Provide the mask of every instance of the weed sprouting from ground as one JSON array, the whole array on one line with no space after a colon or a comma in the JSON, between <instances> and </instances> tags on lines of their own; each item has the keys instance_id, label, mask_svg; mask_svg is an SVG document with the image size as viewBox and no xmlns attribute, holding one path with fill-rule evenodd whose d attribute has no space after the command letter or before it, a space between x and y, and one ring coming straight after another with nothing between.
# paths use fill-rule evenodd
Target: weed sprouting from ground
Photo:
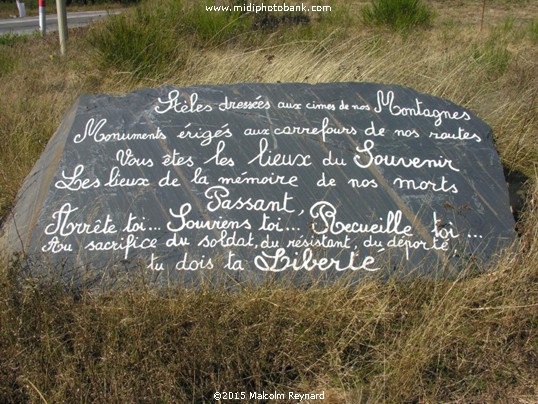
<instances>
[{"instance_id":1,"label":"weed sprouting from ground","mask_svg":"<svg viewBox=\"0 0 538 404\"><path fill-rule=\"evenodd\" d=\"M386 26L398 31L408 31L414 28L424 26L429 26L433 23L434 14L428 5L419 0L372 0L371 4L366 6L362 10L362 19L365 24L375 26Z\"/></svg>"},{"instance_id":2,"label":"weed sprouting from ground","mask_svg":"<svg viewBox=\"0 0 538 404\"><path fill-rule=\"evenodd\" d=\"M31 35L27 35L13 34L9 33L0 36L0 46L12 46L16 44L26 42L31 39Z\"/></svg>"},{"instance_id":3,"label":"weed sprouting from ground","mask_svg":"<svg viewBox=\"0 0 538 404\"><path fill-rule=\"evenodd\" d=\"M144 12L144 8L136 8L132 13L112 16L108 24L97 32L93 32L89 39L90 43L98 50L106 65L130 72L135 78L152 77L158 77L161 72L168 67L180 66L178 59L186 47L176 40L174 30L161 24L155 13Z\"/></svg>"},{"instance_id":4,"label":"weed sprouting from ground","mask_svg":"<svg viewBox=\"0 0 538 404\"><path fill-rule=\"evenodd\" d=\"M477 44L474 48L472 54L472 60L476 63L482 65L490 80L494 80L506 72L511 58L510 52L507 49L505 43L494 35L484 44Z\"/></svg>"},{"instance_id":5,"label":"weed sprouting from ground","mask_svg":"<svg viewBox=\"0 0 538 404\"><path fill-rule=\"evenodd\" d=\"M16 58L12 56L7 51L0 53L0 78L4 75L14 70L17 62Z\"/></svg>"},{"instance_id":6,"label":"weed sprouting from ground","mask_svg":"<svg viewBox=\"0 0 538 404\"><path fill-rule=\"evenodd\" d=\"M529 35L531 39L534 43L538 43L538 20L534 20L529 23Z\"/></svg>"}]
</instances>

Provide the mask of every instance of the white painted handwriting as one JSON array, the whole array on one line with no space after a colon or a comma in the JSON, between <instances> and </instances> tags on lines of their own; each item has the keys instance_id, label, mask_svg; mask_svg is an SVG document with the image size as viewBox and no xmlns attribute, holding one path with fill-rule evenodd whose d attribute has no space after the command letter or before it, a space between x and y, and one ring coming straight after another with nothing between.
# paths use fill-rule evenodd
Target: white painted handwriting
<instances>
[{"instance_id":1,"label":"white painted handwriting","mask_svg":"<svg viewBox=\"0 0 538 404\"><path fill-rule=\"evenodd\" d=\"M188 123L185 127L176 137L180 139L203 139L200 143L201 146L206 146L212 143L213 139L217 139L221 137L228 138L233 135L229 127L228 123L224 124L218 129L214 131L210 129L203 130L201 127L196 130L190 130L192 124Z\"/></svg>"},{"instance_id":2,"label":"white painted handwriting","mask_svg":"<svg viewBox=\"0 0 538 404\"><path fill-rule=\"evenodd\" d=\"M336 180L333 178L326 178L325 173L326 172L322 172L322 177L317 181L316 186L321 187L334 187L338 184L336 184Z\"/></svg>"},{"instance_id":3,"label":"white painted handwriting","mask_svg":"<svg viewBox=\"0 0 538 404\"><path fill-rule=\"evenodd\" d=\"M272 166L293 166L302 167L309 166L312 164L310 160L311 156L308 154L303 154L299 153L295 154L274 153L268 149L268 140L262 137L259 142L259 153L246 164L250 164L257 162L261 167Z\"/></svg>"},{"instance_id":4,"label":"white painted handwriting","mask_svg":"<svg viewBox=\"0 0 538 404\"><path fill-rule=\"evenodd\" d=\"M44 232L48 235L57 235L65 237L75 234L81 235L84 234L88 235L93 234L113 234L118 233L110 215L108 213L105 219L94 219L92 223L79 222L72 220L73 213L80 209L78 207L74 207L68 202L59 207L61 208L52 213L52 218L54 221L46 226Z\"/></svg>"},{"instance_id":5,"label":"white painted handwriting","mask_svg":"<svg viewBox=\"0 0 538 404\"><path fill-rule=\"evenodd\" d=\"M222 219L220 216L218 220L195 220L187 218L187 217L192 210L192 205L189 203L185 203L180 206L176 214L176 212L170 208L169 212L172 217L179 219L179 223L175 223L171 221L167 221L167 229L172 232L180 232L184 230L190 230L194 229L198 230L203 229L211 230L215 229L219 230L226 229L244 229L251 230L251 225L248 219L240 221Z\"/></svg>"},{"instance_id":6,"label":"white painted handwriting","mask_svg":"<svg viewBox=\"0 0 538 404\"><path fill-rule=\"evenodd\" d=\"M479 135L475 133L471 133L467 131L463 128L459 127L458 129L458 133L444 132L439 133L435 132L430 132L430 137L439 140L448 140L446 139L455 140L474 140L478 143L482 141Z\"/></svg>"},{"instance_id":7,"label":"white painted handwriting","mask_svg":"<svg viewBox=\"0 0 538 404\"><path fill-rule=\"evenodd\" d=\"M343 240L336 240L325 234L320 236L310 236L310 238L305 238L303 234L297 239L288 240L287 247L300 248L312 247L317 248L330 248L347 249L351 248L350 243L350 238L347 234Z\"/></svg>"},{"instance_id":8,"label":"white painted handwriting","mask_svg":"<svg viewBox=\"0 0 538 404\"><path fill-rule=\"evenodd\" d=\"M448 242L443 240L438 240L438 238L434 237L431 244L423 240L415 240L404 237L393 236L387 243L387 247L392 248L405 248L405 253L406 259L409 260L410 256L410 250L416 250L418 249L426 251L433 250L437 250L448 251ZM438 242L442 243L439 246Z\"/></svg>"},{"instance_id":9,"label":"white painted handwriting","mask_svg":"<svg viewBox=\"0 0 538 404\"><path fill-rule=\"evenodd\" d=\"M59 242L61 241L60 240L58 236L54 236L48 241L46 245L42 246L41 251L44 252L48 252L54 254L56 254L64 252L72 252L73 250L72 244Z\"/></svg>"},{"instance_id":10,"label":"white painted handwriting","mask_svg":"<svg viewBox=\"0 0 538 404\"><path fill-rule=\"evenodd\" d=\"M306 109L317 110L325 110L334 111L336 110L336 106L334 104L330 103L328 104L318 103L315 101L313 101L306 104Z\"/></svg>"},{"instance_id":11,"label":"white painted handwriting","mask_svg":"<svg viewBox=\"0 0 538 404\"><path fill-rule=\"evenodd\" d=\"M336 220L337 211L336 207L329 202L325 201L320 201L311 206L310 214L313 219L319 219L319 221L314 221L311 225L311 229L314 234L329 234L336 235L344 233L351 233L355 234L359 233L380 234L394 234L411 236L412 226L408 225L401 228L402 214L400 210L387 212L386 218L380 218L381 223L364 223L354 222L346 223Z\"/></svg>"},{"instance_id":12,"label":"white painted handwriting","mask_svg":"<svg viewBox=\"0 0 538 404\"><path fill-rule=\"evenodd\" d=\"M116 132L105 133L100 131L107 122L104 118L95 123L95 119L91 118L86 122L84 133L82 134L76 134L73 139L74 143L81 143L88 137L93 138L95 142L100 143L100 142L119 141L144 140L163 140L167 138L158 126L156 132L138 132L134 133Z\"/></svg>"},{"instance_id":13,"label":"white painted handwriting","mask_svg":"<svg viewBox=\"0 0 538 404\"><path fill-rule=\"evenodd\" d=\"M338 127L330 126L329 118L326 117L322 119L321 127L312 127L290 126L286 126L279 128L275 128L273 132L276 135L320 135L325 143L327 135L357 135L357 131L353 126L345 127Z\"/></svg>"},{"instance_id":14,"label":"white painted handwriting","mask_svg":"<svg viewBox=\"0 0 538 404\"><path fill-rule=\"evenodd\" d=\"M165 154L162 158L162 165L166 167L171 166L179 166L186 165L187 167L191 167L194 165L192 156L183 156L175 149L173 149L171 154Z\"/></svg>"},{"instance_id":15,"label":"white painted handwriting","mask_svg":"<svg viewBox=\"0 0 538 404\"><path fill-rule=\"evenodd\" d=\"M346 166L347 164L344 158L343 157L339 158L333 158L331 149L329 152L329 156L324 158L322 162L324 166L335 166L333 165L340 166Z\"/></svg>"},{"instance_id":16,"label":"white painted handwriting","mask_svg":"<svg viewBox=\"0 0 538 404\"><path fill-rule=\"evenodd\" d=\"M159 180L158 185L158 186L163 188L166 187L181 187L181 183L180 179L176 177L172 177L172 171L168 169L166 175Z\"/></svg>"},{"instance_id":17,"label":"white painted handwriting","mask_svg":"<svg viewBox=\"0 0 538 404\"><path fill-rule=\"evenodd\" d=\"M119 167L114 166L110 172L108 181L103 186L110 187L129 187L142 186L146 187L150 185L149 179L143 177L131 178L122 178Z\"/></svg>"},{"instance_id":18,"label":"white painted handwriting","mask_svg":"<svg viewBox=\"0 0 538 404\"><path fill-rule=\"evenodd\" d=\"M142 167L140 166L147 167L153 167L154 164L151 158L141 158L135 157L133 151L129 148L124 150L122 149L118 150L116 154L116 159L120 164L122 166L126 166L130 167L133 166Z\"/></svg>"},{"instance_id":19,"label":"white painted handwriting","mask_svg":"<svg viewBox=\"0 0 538 404\"><path fill-rule=\"evenodd\" d=\"M378 184L376 180L374 179L361 179L363 180L355 179L349 179L348 182L352 188L378 188Z\"/></svg>"},{"instance_id":20,"label":"white painted handwriting","mask_svg":"<svg viewBox=\"0 0 538 404\"><path fill-rule=\"evenodd\" d=\"M381 128L378 130L376 130L375 125L373 121L372 122L371 120L370 125L365 131L365 135L368 136L381 137L385 135L385 128Z\"/></svg>"},{"instance_id":21,"label":"white painted handwriting","mask_svg":"<svg viewBox=\"0 0 538 404\"><path fill-rule=\"evenodd\" d=\"M55 184L56 189L67 189L71 191L77 191L82 189L97 188L100 186L100 181L98 178L91 180L87 178L83 179L79 178L83 173L85 168L82 164L76 166L72 175L65 174L65 170L62 170L61 175L64 180L58 180Z\"/></svg>"},{"instance_id":22,"label":"white painted handwriting","mask_svg":"<svg viewBox=\"0 0 538 404\"><path fill-rule=\"evenodd\" d=\"M443 119L456 120L465 120L467 121L471 119L470 115L465 111L461 112L455 111L450 111L434 109L429 109L422 106L423 102L416 98L415 99L415 105L412 107L403 107L395 104L395 98L393 90L386 93L380 89L377 93L377 105L374 110L377 114L383 111L384 107L388 107L389 113L394 116L421 116L429 118L434 118L434 122L435 126L439 126L443 123Z\"/></svg>"},{"instance_id":23,"label":"white painted handwriting","mask_svg":"<svg viewBox=\"0 0 538 404\"><path fill-rule=\"evenodd\" d=\"M159 114L163 114L171 110L177 113L191 113L210 112L214 109L211 105L207 104L198 103L199 95L195 92L190 95L187 100L180 98L180 92L177 90L173 90L168 93L168 99L164 99L158 98L158 102L165 107L157 106L155 108L155 112Z\"/></svg>"},{"instance_id":24,"label":"white painted handwriting","mask_svg":"<svg viewBox=\"0 0 538 404\"><path fill-rule=\"evenodd\" d=\"M262 271L275 272L282 272L288 270L300 271L301 270L310 271L315 270L324 271L332 269L336 271L343 271L350 270L352 271L363 270L371 272L381 269L371 267L375 262L374 257L370 256L364 257L357 267L355 263L358 256L355 252L349 250L342 252L338 258L315 257L312 249L308 248L304 249L302 255L295 253L295 257L290 257L284 248L278 248L275 252L271 253L263 251L254 258L254 264L256 268ZM342 257L348 254L348 260L343 262Z\"/></svg>"},{"instance_id":25,"label":"white painted handwriting","mask_svg":"<svg viewBox=\"0 0 538 404\"><path fill-rule=\"evenodd\" d=\"M210 248L214 248L218 246L226 248L233 247L255 247L253 234L249 232L247 236L241 236L236 233L238 232L234 230L231 234L226 230L221 230L219 236L215 238L209 235L204 236L197 244L198 247Z\"/></svg>"},{"instance_id":26,"label":"white painted handwriting","mask_svg":"<svg viewBox=\"0 0 538 404\"><path fill-rule=\"evenodd\" d=\"M214 161L214 164L218 166L231 166L231 167L235 166L235 162L234 162L233 158L223 156L222 154L226 146L226 143L222 140L220 140L217 145L217 147L214 155L203 163L203 164L207 164L210 162Z\"/></svg>"},{"instance_id":27,"label":"white painted handwriting","mask_svg":"<svg viewBox=\"0 0 538 404\"><path fill-rule=\"evenodd\" d=\"M246 128L243 133L246 136L266 136L270 135L270 129L266 128L261 129L253 128Z\"/></svg>"},{"instance_id":28,"label":"white painted handwriting","mask_svg":"<svg viewBox=\"0 0 538 404\"><path fill-rule=\"evenodd\" d=\"M250 198L244 199L241 197L234 199L228 199L230 192L225 186L212 186L205 191L204 195L209 201L207 205L207 209L212 212L222 209L227 210L243 210L264 212L267 211L293 213L295 210L289 207L289 204L294 198L285 192L282 200L274 200L256 199Z\"/></svg>"},{"instance_id":29,"label":"white painted handwriting","mask_svg":"<svg viewBox=\"0 0 538 404\"><path fill-rule=\"evenodd\" d=\"M198 259L188 259L188 253L184 253L183 258L175 264L175 269L181 271L196 271L202 269L207 269L209 270L215 268L211 258L206 259L204 255Z\"/></svg>"},{"instance_id":30,"label":"white painted handwriting","mask_svg":"<svg viewBox=\"0 0 538 404\"><path fill-rule=\"evenodd\" d=\"M300 186L297 183L298 177L293 175L288 177L283 175L275 175L274 173L270 173L270 175L259 177L249 176L247 172L242 172L239 176L235 177L219 177L218 182L223 185L234 184L262 185L288 185L294 187Z\"/></svg>"},{"instance_id":31,"label":"white painted handwriting","mask_svg":"<svg viewBox=\"0 0 538 404\"><path fill-rule=\"evenodd\" d=\"M115 240L107 241L98 241L92 240L87 243L84 248L89 251L124 251L123 259L128 259L130 251L133 249L139 249L144 250L156 248L158 240L155 238L144 238L133 235L135 234L130 234L125 237L121 237L119 241Z\"/></svg>"},{"instance_id":32,"label":"white painted handwriting","mask_svg":"<svg viewBox=\"0 0 538 404\"><path fill-rule=\"evenodd\" d=\"M455 229L453 227L453 223L449 221L443 224L441 220L437 218L437 212L433 211L433 224L431 232L437 238L445 239L449 239L458 238L460 235L455 233Z\"/></svg>"},{"instance_id":33,"label":"white painted handwriting","mask_svg":"<svg viewBox=\"0 0 538 404\"><path fill-rule=\"evenodd\" d=\"M302 106L300 103L288 102L282 102L282 101L278 103L277 106L280 109L288 109L301 110Z\"/></svg>"},{"instance_id":34,"label":"white painted handwriting","mask_svg":"<svg viewBox=\"0 0 538 404\"><path fill-rule=\"evenodd\" d=\"M430 180L426 180L404 179L399 177L393 180L393 185L401 189L414 190L431 190L435 192L441 192L457 194L458 190L455 183L447 187L448 182L444 175L441 178L441 184L439 184Z\"/></svg>"},{"instance_id":35,"label":"white painted handwriting","mask_svg":"<svg viewBox=\"0 0 538 404\"><path fill-rule=\"evenodd\" d=\"M271 104L268 100L264 100L260 94L254 101L230 101L226 95L225 101L219 104L219 111L236 110L259 110L259 109L263 110L267 110L271 108Z\"/></svg>"},{"instance_id":36,"label":"white painted handwriting","mask_svg":"<svg viewBox=\"0 0 538 404\"><path fill-rule=\"evenodd\" d=\"M453 166L452 160L442 156L437 159L422 159L419 157L398 157L388 154L383 155L379 154L375 155L371 152L375 145L374 141L370 140L365 140L363 149L358 145L355 150L359 153L365 153L368 157L363 161L361 156L357 154L354 156L353 160L356 165L362 168L368 168L373 164L377 166L383 165L389 167L389 166L396 167L400 166L408 168L410 167L419 168L425 167L432 168L443 168L447 167L452 170L458 172L461 170Z\"/></svg>"},{"instance_id":37,"label":"white painted handwriting","mask_svg":"<svg viewBox=\"0 0 538 404\"><path fill-rule=\"evenodd\" d=\"M405 129L407 130L401 129L396 129L394 132L397 136L407 138L419 138L420 136L420 134L414 129Z\"/></svg>"}]
</instances>

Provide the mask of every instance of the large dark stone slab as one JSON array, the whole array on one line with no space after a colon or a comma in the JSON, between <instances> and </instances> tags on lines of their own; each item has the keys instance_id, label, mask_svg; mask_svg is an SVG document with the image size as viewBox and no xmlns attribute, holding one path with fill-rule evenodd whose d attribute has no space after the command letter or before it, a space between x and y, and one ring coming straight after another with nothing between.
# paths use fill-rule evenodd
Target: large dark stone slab
<instances>
[{"instance_id":1,"label":"large dark stone slab","mask_svg":"<svg viewBox=\"0 0 538 404\"><path fill-rule=\"evenodd\" d=\"M334 280L346 275L356 279L369 273L392 274L455 275L471 262L485 264L514 239L514 221L510 212L506 185L490 127L469 111L447 101L398 86L364 83L334 83L326 84L253 84L147 89L123 96L85 95L72 108L23 185L13 214L5 224L2 239L6 252L24 251L29 267L43 269L37 262L57 269L72 282L113 280L124 274L147 273L155 282L195 282L220 278L259 282L265 277Z\"/></svg>"}]
</instances>

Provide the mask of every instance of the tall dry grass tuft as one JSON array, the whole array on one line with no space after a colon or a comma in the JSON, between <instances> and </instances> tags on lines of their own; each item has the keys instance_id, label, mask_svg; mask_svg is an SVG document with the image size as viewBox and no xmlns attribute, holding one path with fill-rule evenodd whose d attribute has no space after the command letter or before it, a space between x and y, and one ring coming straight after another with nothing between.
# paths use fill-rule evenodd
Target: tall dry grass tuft
<instances>
[{"instance_id":1,"label":"tall dry grass tuft","mask_svg":"<svg viewBox=\"0 0 538 404\"><path fill-rule=\"evenodd\" d=\"M259 49L245 52L239 49L223 52L219 50L207 51L192 54L184 70L172 74L167 83L187 84L194 82L205 84L231 83L240 81L271 82L300 82L369 81L401 84L448 99L472 110L492 126L500 153L505 164L532 177L538 156L538 144L536 140L538 102L537 98L538 78L538 67L535 61L538 56L537 48L525 48L518 52L509 52L507 43L504 52L510 53L510 63L502 68L500 75L492 76L489 72L490 65L498 62L476 56L476 49L490 49L491 40L470 39L464 46L448 48L443 46L439 37L424 37L402 38L396 35L374 36L362 35L344 40L335 40L330 36L323 41L302 43L274 44L269 41Z\"/></svg>"},{"instance_id":2,"label":"tall dry grass tuft","mask_svg":"<svg viewBox=\"0 0 538 404\"><path fill-rule=\"evenodd\" d=\"M435 297L427 303L416 327L399 339L388 360L390 366L381 381L389 385L389 389L396 393L395 399L436 401L441 397L456 400L460 397L472 397L478 401L506 400L510 393L524 396L537 394L530 384L527 390L509 392L513 386L520 386L535 379L536 351L538 294L535 286L538 279L536 238L538 227L535 204L538 188L535 186L530 198L525 225L525 233L512 250L505 253L489 274L474 278L457 280L443 287L435 286Z\"/></svg>"}]
</instances>

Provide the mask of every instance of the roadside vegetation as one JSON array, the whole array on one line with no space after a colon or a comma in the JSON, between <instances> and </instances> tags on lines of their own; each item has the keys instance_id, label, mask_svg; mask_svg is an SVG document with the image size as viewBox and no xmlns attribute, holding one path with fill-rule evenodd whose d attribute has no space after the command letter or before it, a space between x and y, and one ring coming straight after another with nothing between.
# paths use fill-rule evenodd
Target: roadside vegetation
<instances>
[{"instance_id":1,"label":"roadside vegetation","mask_svg":"<svg viewBox=\"0 0 538 404\"><path fill-rule=\"evenodd\" d=\"M140 3L140 0L66 0L67 12L79 11L100 10L105 10L115 8L119 8ZM18 9L15 0L0 0L0 18L14 18L19 16ZM39 0L24 0L26 15L29 16L33 16L38 15L39 9ZM56 0L48 0L46 3L46 14L56 14Z\"/></svg>"},{"instance_id":2,"label":"roadside vegetation","mask_svg":"<svg viewBox=\"0 0 538 404\"><path fill-rule=\"evenodd\" d=\"M298 82L367 81L399 84L445 98L472 110L493 128L497 148L507 172L524 174L528 179L523 189L524 205L518 220L519 240L482 275L469 274L451 281L366 282L354 288L341 285L320 289L299 290L269 285L233 293L223 290L186 291L178 287L159 291L149 290L142 281L124 291L99 294L69 291L58 285L18 279L18 263L0 265L0 402L211 402L213 391L272 391L325 392L326 402L534 402L538 396L538 77L538 11L532 1L488 0L482 23L482 1L420 1L430 16L425 23L412 23L404 30L399 26L372 23L380 1L327 1L334 9L328 14L267 15L205 12L203 3L192 0L147 0L121 14L89 28L70 30L67 57L60 57L57 35L0 37L0 218L8 215L21 184L69 108L81 93L121 94L145 87L246 82Z\"/></svg>"}]
</instances>

